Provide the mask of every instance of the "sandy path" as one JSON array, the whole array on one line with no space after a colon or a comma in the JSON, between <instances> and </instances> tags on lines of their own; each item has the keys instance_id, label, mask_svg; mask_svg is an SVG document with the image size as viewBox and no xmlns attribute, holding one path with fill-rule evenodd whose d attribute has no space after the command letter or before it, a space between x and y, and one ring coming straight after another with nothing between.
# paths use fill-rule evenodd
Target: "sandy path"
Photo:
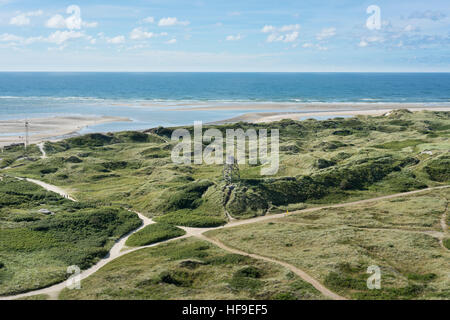
<instances>
[{"instance_id":1,"label":"sandy path","mask_svg":"<svg viewBox=\"0 0 450 320\"><path fill-rule=\"evenodd\" d=\"M47 157L46 153L44 149L44 142L40 142L42 143L37 144L38 147L42 155L41 154L41 159L46 159Z\"/></svg>"},{"instance_id":2,"label":"sandy path","mask_svg":"<svg viewBox=\"0 0 450 320\"><path fill-rule=\"evenodd\" d=\"M123 255L145 248L153 247L161 244L188 237L194 236L210 242L228 251L275 263L284 266L311 284L324 295L333 299L337 299L341 300L345 298L333 293L305 272L285 262L266 257L248 253L235 249L230 248L218 241L207 237L203 234L206 232L223 228L227 228L281 218L286 216L286 214L278 214L258 217L246 220L234 220L223 226L214 228L201 228L179 227L187 232L184 236L178 237L146 246L131 248L126 247L125 243L129 236L154 222L149 218L136 211L131 211L136 213L143 222L140 227L117 240L107 256L90 268L81 272L79 276L81 280L85 279L97 271L108 263ZM428 191L446 188L450 187L450 185L447 185L385 196L351 202L347 203L317 207L295 211L289 214L311 212L327 208L335 208L366 203L382 200L411 195ZM60 283L46 288L30 291L26 293L10 296L6 296L0 297L0 300L11 300L41 294L47 294L52 299L57 299L58 295L66 286L66 281ZM38 180L27 178L17 178L23 179L41 186L47 190L57 193L64 197L73 201L77 201L61 188Z\"/></svg>"},{"instance_id":3,"label":"sandy path","mask_svg":"<svg viewBox=\"0 0 450 320\"><path fill-rule=\"evenodd\" d=\"M255 254L249 253L226 246L226 245L214 238L210 238L203 235L197 237L211 243L226 251L236 254L247 256L255 259L262 260L280 265L290 270L301 278L305 281L309 283L325 296L332 299L337 300L347 300L347 299L331 291L324 286L319 282L310 276L305 272L288 263L267 257Z\"/></svg>"},{"instance_id":4,"label":"sandy path","mask_svg":"<svg viewBox=\"0 0 450 320\"><path fill-rule=\"evenodd\" d=\"M72 201L77 201L77 200L70 196L66 191L59 187L43 182L42 181L29 178L25 178L25 180L26 180L33 183L38 185L49 191L55 192L63 197L68 199Z\"/></svg>"}]
</instances>

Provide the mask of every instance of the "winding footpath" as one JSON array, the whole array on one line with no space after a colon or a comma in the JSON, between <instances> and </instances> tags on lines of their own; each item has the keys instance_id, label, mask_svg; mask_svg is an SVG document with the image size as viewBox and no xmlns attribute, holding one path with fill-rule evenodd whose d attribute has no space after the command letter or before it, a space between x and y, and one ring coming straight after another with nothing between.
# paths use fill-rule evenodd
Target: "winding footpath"
<instances>
[{"instance_id":1,"label":"winding footpath","mask_svg":"<svg viewBox=\"0 0 450 320\"><path fill-rule=\"evenodd\" d=\"M223 226L211 228L204 228L178 227L186 231L186 235L149 245L132 248L125 246L125 243L130 236L150 224L155 223L153 220L135 211L131 211L137 214L142 221L142 225L136 229L118 239L113 246L107 256L102 259L96 264L80 273L78 278L81 280L85 279L96 272L106 264L128 253L145 248L153 247L161 244L189 237L195 237L209 242L229 252L251 257L255 259L262 260L280 265L288 269L313 286L327 298L338 300L344 300L347 299L331 291L304 271L288 263L268 257L250 253L229 247L218 240L206 236L205 233L209 231L255 223L270 220L286 217L285 213L258 217L245 220L230 219L230 222ZM329 205L299 210L289 213L294 214L312 212L328 208L337 208L367 203L394 198L407 196L433 190L437 190L450 187L450 185L447 185L384 196L341 204ZM0 297L0 300L12 300L40 294L48 295L52 299L57 299L59 294L67 285L67 281L62 282L43 289L39 289L16 295ZM34 183L49 191L55 192L63 197L73 201L78 201L69 195L64 189L38 180L27 178L16 178ZM447 230L447 226L445 222L446 211L440 221L445 234ZM44 158L46 152L40 148Z\"/></svg>"},{"instance_id":2,"label":"winding footpath","mask_svg":"<svg viewBox=\"0 0 450 320\"><path fill-rule=\"evenodd\" d=\"M46 159L47 157L47 155L44 149L44 143L46 142L40 142L42 143L38 143L37 145L42 155L41 154L41 159Z\"/></svg>"}]
</instances>

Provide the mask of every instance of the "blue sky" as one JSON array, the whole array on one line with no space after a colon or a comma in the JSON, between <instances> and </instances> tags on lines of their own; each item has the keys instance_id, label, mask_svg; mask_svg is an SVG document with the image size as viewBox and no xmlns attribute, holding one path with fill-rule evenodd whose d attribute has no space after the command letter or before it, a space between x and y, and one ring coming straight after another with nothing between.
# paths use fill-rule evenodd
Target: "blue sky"
<instances>
[{"instance_id":1,"label":"blue sky","mask_svg":"<svg viewBox=\"0 0 450 320\"><path fill-rule=\"evenodd\" d=\"M283 0L276 1L256 0L227 1L209 0L189 1L179 0L103 1L99 0L81 1L62 1L0 0L0 70L5 71L237 71L286 72L337 71L450 72L450 5L448 0L409 1L399 0L368 1L348 0ZM376 19L373 11L367 14L367 8L373 4L379 8L380 18ZM377 23L375 28L366 25L369 18Z\"/></svg>"}]
</instances>

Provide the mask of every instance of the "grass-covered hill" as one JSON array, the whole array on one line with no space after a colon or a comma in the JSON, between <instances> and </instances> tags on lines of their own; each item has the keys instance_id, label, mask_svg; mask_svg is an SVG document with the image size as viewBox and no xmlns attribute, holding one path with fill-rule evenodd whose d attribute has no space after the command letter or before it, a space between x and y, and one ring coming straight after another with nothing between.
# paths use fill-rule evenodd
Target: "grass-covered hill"
<instances>
[{"instance_id":1,"label":"grass-covered hill","mask_svg":"<svg viewBox=\"0 0 450 320\"><path fill-rule=\"evenodd\" d=\"M88 268L106 255L114 242L118 238L136 228L142 223L136 214L118 208L98 206L90 204L70 201L54 193L47 191L32 183L7 177L0 177L0 295L10 295L43 287L60 282L70 276L67 272L67 266L76 265L82 269Z\"/></svg>"},{"instance_id":2,"label":"grass-covered hill","mask_svg":"<svg viewBox=\"0 0 450 320\"><path fill-rule=\"evenodd\" d=\"M176 142L170 141L171 133L176 128L157 128L142 132L126 132L84 135L59 142L44 144L50 158L44 159L3 154L11 168L6 170L9 174L35 178L67 188L80 200L93 202L97 205L117 205L128 206L165 223L190 226L216 226L226 222L226 211L235 218L243 218L306 207L323 203L333 203L422 188L448 183L450 179L450 157L449 152L450 112L413 112L398 110L383 116L365 116L318 121L312 119L304 121L285 120L266 124L237 123L224 125L204 126L203 130L214 127L225 133L225 129L280 129L280 168L277 174L269 177L260 175L261 165L240 165L240 179L227 186L223 178L221 165L185 165L172 163L170 153ZM185 128L193 133L193 127Z\"/></svg>"}]
</instances>

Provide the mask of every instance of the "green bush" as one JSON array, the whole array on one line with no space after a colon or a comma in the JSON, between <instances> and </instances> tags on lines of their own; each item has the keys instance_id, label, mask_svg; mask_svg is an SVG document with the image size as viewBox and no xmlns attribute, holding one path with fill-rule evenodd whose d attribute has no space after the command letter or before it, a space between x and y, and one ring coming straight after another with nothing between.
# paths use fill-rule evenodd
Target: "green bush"
<instances>
[{"instance_id":1,"label":"green bush","mask_svg":"<svg viewBox=\"0 0 450 320\"><path fill-rule=\"evenodd\" d=\"M450 238L447 238L443 240L443 243L446 248L450 250Z\"/></svg>"},{"instance_id":2,"label":"green bush","mask_svg":"<svg viewBox=\"0 0 450 320\"><path fill-rule=\"evenodd\" d=\"M143 246L159 242L166 240L184 235L186 232L183 230L172 225L167 224L163 223L155 223L147 226L137 232L133 234L127 239L126 244L128 246Z\"/></svg>"},{"instance_id":3,"label":"green bush","mask_svg":"<svg viewBox=\"0 0 450 320\"><path fill-rule=\"evenodd\" d=\"M197 214L192 213L188 210L179 210L154 218L155 221L168 224L175 225L190 227L217 227L225 224L226 222L224 218L215 217Z\"/></svg>"},{"instance_id":4,"label":"green bush","mask_svg":"<svg viewBox=\"0 0 450 320\"><path fill-rule=\"evenodd\" d=\"M260 278L262 275L262 274L261 270L255 267L251 266L250 266L238 270L235 274L235 276L240 277L256 278Z\"/></svg>"},{"instance_id":5,"label":"green bush","mask_svg":"<svg viewBox=\"0 0 450 320\"><path fill-rule=\"evenodd\" d=\"M276 294L271 297L272 300L297 300L297 298L293 293L289 292L281 292Z\"/></svg>"},{"instance_id":6,"label":"green bush","mask_svg":"<svg viewBox=\"0 0 450 320\"><path fill-rule=\"evenodd\" d=\"M373 146L376 148L385 149L397 150L400 150L407 147L414 147L425 142L424 140L416 139L411 139L409 140L396 141L392 141L382 144Z\"/></svg>"},{"instance_id":7,"label":"green bush","mask_svg":"<svg viewBox=\"0 0 450 320\"><path fill-rule=\"evenodd\" d=\"M315 164L316 168L321 169L327 168L335 165L336 163L333 161L328 160L320 158L318 158Z\"/></svg>"},{"instance_id":8,"label":"green bush","mask_svg":"<svg viewBox=\"0 0 450 320\"><path fill-rule=\"evenodd\" d=\"M444 156L440 158L435 160L434 160L427 165L424 169L427 174L429 175L432 180L440 182L446 182L450 180L450 157L448 156Z\"/></svg>"},{"instance_id":9,"label":"green bush","mask_svg":"<svg viewBox=\"0 0 450 320\"><path fill-rule=\"evenodd\" d=\"M92 134L88 134L81 136L68 139L64 141L71 147L95 147L102 146L116 142L113 135L106 135L98 133L94 133Z\"/></svg>"},{"instance_id":10,"label":"green bush","mask_svg":"<svg viewBox=\"0 0 450 320\"><path fill-rule=\"evenodd\" d=\"M429 281L434 280L437 276L437 275L433 273L421 274L411 273L406 275L409 280L422 281Z\"/></svg>"},{"instance_id":11,"label":"green bush","mask_svg":"<svg viewBox=\"0 0 450 320\"><path fill-rule=\"evenodd\" d=\"M252 291L263 286L263 282L257 279L261 277L261 273L259 269L252 267L247 267L242 269L241 269L234 273L232 278L229 283L231 288L238 290L248 290Z\"/></svg>"}]
</instances>

